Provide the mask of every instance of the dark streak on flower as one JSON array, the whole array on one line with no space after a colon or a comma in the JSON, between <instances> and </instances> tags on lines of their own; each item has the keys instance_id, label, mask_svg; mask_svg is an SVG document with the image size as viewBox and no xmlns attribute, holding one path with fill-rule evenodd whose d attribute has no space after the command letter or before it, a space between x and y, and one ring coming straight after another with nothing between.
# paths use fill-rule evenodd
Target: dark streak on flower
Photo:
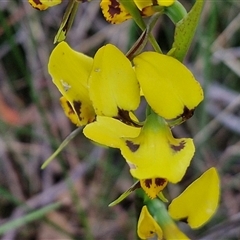
<instances>
[{"instance_id":1,"label":"dark streak on flower","mask_svg":"<svg viewBox=\"0 0 240 240\"><path fill-rule=\"evenodd\" d=\"M33 0L33 2L34 2L38 5L42 5L42 2L39 0Z\"/></svg>"},{"instance_id":2,"label":"dark streak on flower","mask_svg":"<svg viewBox=\"0 0 240 240\"><path fill-rule=\"evenodd\" d=\"M67 105L69 110L68 113L69 115L74 114L74 111L69 101L67 101Z\"/></svg>"},{"instance_id":3,"label":"dark streak on flower","mask_svg":"<svg viewBox=\"0 0 240 240\"><path fill-rule=\"evenodd\" d=\"M194 112L195 109L190 109L192 110L188 109L185 105L184 108L184 110L182 115L181 116L184 122L185 121L189 119L193 116Z\"/></svg>"},{"instance_id":4,"label":"dark streak on flower","mask_svg":"<svg viewBox=\"0 0 240 240\"><path fill-rule=\"evenodd\" d=\"M126 144L128 147L132 152L136 152L138 149L140 145L139 144L135 144L132 142L128 140L127 139Z\"/></svg>"},{"instance_id":5,"label":"dark streak on flower","mask_svg":"<svg viewBox=\"0 0 240 240\"><path fill-rule=\"evenodd\" d=\"M75 110L80 120L82 120L80 116L81 112L80 109L81 111L81 102L79 101L73 101L74 110Z\"/></svg>"},{"instance_id":6,"label":"dark streak on flower","mask_svg":"<svg viewBox=\"0 0 240 240\"><path fill-rule=\"evenodd\" d=\"M155 178L155 184L158 186L163 186L165 184L166 180L162 178Z\"/></svg>"},{"instance_id":7,"label":"dark streak on flower","mask_svg":"<svg viewBox=\"0 0 240 240\"><path fill-rule=\"evenodd\" d=\"M175 151L175 152L180 151L185 147L186 142L184 140L180 142L179 145L174 145L170 144L171 149Z\"/></svg>"},{"instance_id":8,"label":"dark streak on flower","mask_svg":"<svg viewBox=\"0 0 240 240\"><path fill-rule=\"evenodd\" d=\"M188 224L188 217L183 218L179 219L179 221L183 222Z\"/></svg>"},{"instance_id":9,"label":"dark streak on flower","mask_svg":"<svg viewBox=\"0 0 240 240\"><path fill-rule=\"evenodd\" d=\"M128 111L120 109L118 109L118 115L119 116L115 117L114 118L119 120L124 123L131 126L138 127L142 127L141 125L136 123L130 118L129 113Z\"/></svg>"},{"instance_id":10,"label":"dark streak on flower","mask_svg":"<svg viewBox=\"0 0 240 240\"><path fill-rule=\"evenodd\" d=\"M32 3L30 0L29 2L32 6L33 7L38 10L41 11L42 9L37 6L42 5L44 4L39 0L32 0Z\"/></svg>"}]
</instances>

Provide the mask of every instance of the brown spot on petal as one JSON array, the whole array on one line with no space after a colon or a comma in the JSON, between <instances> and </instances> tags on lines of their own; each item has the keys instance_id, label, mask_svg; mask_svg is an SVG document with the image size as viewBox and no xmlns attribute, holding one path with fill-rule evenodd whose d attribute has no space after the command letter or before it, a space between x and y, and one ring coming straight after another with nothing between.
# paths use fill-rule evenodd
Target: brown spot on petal
<instances>
[{"instance_id":1,"label":"brown spot on petal","mask_svg":"<svg viewBox=\"0 0 240 240\"><path fill-rule=\"evenodd\" d=\"M171 150L172 148L175 152L180 151L185 147L186 142L184 140L180 142L179 145L174 145L170 144Z\"/></svg>"},{"instance_id":2,"label":"brown spot on petal","mask_svg":"<svg viewBox=\"0 0 240 240\"><path fill-rule=\"evenodd\" d=\"M119 116L115 117L114 118L119 120L124 123L131 126L138 127L142 127L141 125L133 121L129 115L129 111L124 110L122 109L118 109L118 115Z\"/></svg>"},{"instance_id":3,"label":"brown spot on petal","mask_svg":"<svg viewBox=\"0 0 240 240\"><path fill-rule=\"evenodd\" d=\"M33 0L34 3L38 5L38 4L42 5L42 2L39 0Z\"/></svg>"},{"instance_id":4,"label":"brown spot on petal","mask_svg":"<svg viewBox=\"0 0 240 240\"><path fill-rule=\"evenodd\" d=\"M132 142L128 140L127 139L126 144L128 147L132 152L136 152L138 149L140 145L139 144L135 144Z\"/></svg>"},{"instance_id":5,"label":"brown spot on petal","mask_svg":"<svg viewBox=\"0 0 240 240\"><path fill-rule=\"evenodd\" d=\"M81 102L79 101L73 101L73 103L74 109L79 117L80 119L81 109Z\"/></svg>"},{"instance_id":6,"label":"brown spot on petal","mask_svg":"<svg viewBox=\"0 0 240 240\"><path fill-rule=\"evenodd\" d=\"M158 186L162 186L166 183L166 179L160 178L155 178L155 184Z\"/></svg>"},{"instance_id":7,"label":"brown spot on petal","mask_svg":"<svg viewBox=\"0 0 240 240\"><path fill-rule=\"evenodd\" d=\"M120 14L121 12L120 5L119 7L120 3L116 0L110 0L111 4L109 6L109 13L113 18L115 14Z\"/></svg>"},{"instance_id":8,"label":"brown spot on petal","mask_svg":"<svg viewBox=\"0 0 240 240\"><path fill-rule=\"evenodd\" d=\"M29 0L30 5L34 8L38 10L44 10L48 8L45 4L44 6L43 3L39 0Z\"/></svg>"},{"instance_id":9,"label":"brown spot on petal","mask_svg":"<svg viewBox=\"0 0 240 240\"><path fill-rule=\"evenodd\" d=\"M144 179L145 186L148 188L150 188L152 183L152 179L146 179L145 181Z\"/></svg>"}]
</instances>

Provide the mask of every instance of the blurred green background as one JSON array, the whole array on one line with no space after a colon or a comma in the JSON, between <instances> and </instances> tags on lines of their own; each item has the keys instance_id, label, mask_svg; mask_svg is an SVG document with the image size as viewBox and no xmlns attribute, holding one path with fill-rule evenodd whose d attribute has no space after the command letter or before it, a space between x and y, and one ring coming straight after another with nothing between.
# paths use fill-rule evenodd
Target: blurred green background
<instances>
[{"instance_id":1,"label":"blurred green background","mask_svg":"<svg viewBox=\"0 0 240 240\"><path fill-rule=\"evenodd\" d=\"M65 116L59 104L60 94L53 84L47 70L48 58L53 47L53 40L61 21L67 2L42 12L32 9L27 0L0 1L0 231L1 239L7 240L18 239L30 240L37 239L51 240L58 239L117 239L136 239L136 213L135 194L131 195L119 205L109 209L108 204L114 200L133 183L128 168L118 150L102 148L91 143L80 133L51 163L45 170L40 169L42 164L57 148L66 137L76 128ZM182 125L175 128L173 133L178 137L194 137L196 148L196 154L184 178L180 184L174 186L169 184L165 192L170 199L176 196L204 171L212 166L217 167L221 178L222 188L220 205L216 215L202 228L194 232L184 223L179 225L191 239L240 239L240 82L240 1L229 0L207 0L198 29L185 63L201 83L205 91L205 100L196 111L194 117ZM104 20L97 0L81 5L67 40L74 49L93 56L97 49L105 43L116 44L125 53L141 33L131 20L119 25L110 25ZM167 17L162 16L154 29L154 33L165 53L171 48L174 26ZM191 0L180 1L189 10L193 4ZM145 48L152 50L150 45Z\"/></svg>"}]
</instances>

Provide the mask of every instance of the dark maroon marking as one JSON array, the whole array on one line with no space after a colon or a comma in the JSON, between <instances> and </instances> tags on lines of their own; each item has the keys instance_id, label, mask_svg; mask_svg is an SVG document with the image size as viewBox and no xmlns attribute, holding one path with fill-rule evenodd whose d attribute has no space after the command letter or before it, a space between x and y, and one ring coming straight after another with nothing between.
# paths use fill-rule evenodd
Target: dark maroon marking
<instances>
[{"instance_id":1,"label":"dark maroon marking","mask_svg":"<svg viewBox=\"0 0 240 240\"><path fill-rule=\"evenodd\" d=\"M186 142L184 140L180 142L179 145L174 145L170 144L171 149L175 150L173 151L178 151L182 150L185 146Z\"/></svg>"},{"instance_id":2,"label":"dark maroon marking","mask_svg":"<svg viewBox=\"0 0 240 240\"><path fill-rule=\"evenodd\" d=\"M190 109L192 110L188 109L185 105L184 107L183 114L181 116L184 122L185 121L189 119L193 116L194 112L195 109Z\"/></svg>"},{"instance_id":3,"label":"dark maroon marking","mask_svg":"<svg viewBox=\"0 0 240 240\"><path fill-rule=\"evenodd\" d=\"M33 0L33 3L34 1L37 5L38 4L42 5L42 2L39 0Z\"/></svg>"},{"instance_id":4,"label":"dark maroon marking","mask_svg":"<svg viewBox=\"0 0 240 240\"><path fill-rule=\"evenodd\" d=\"M127 139L126 144L131 151L132 152L136 152L140 146L139 144L135 144L132 142L128 140Z\"/></svg>"},{"instance_id":5,"label":"dark maroon marking","mask_svg":"<svg viewBox=\"0 0 240 240\"><path fill-rule=\"evenodd\" d=\"M75 110L78 116L80 116L81 112L81 102L79 101L73 101L74 110Z\"/></svg>"},{"instance_id":6,"label":"dark maroon marking","mask_svg":"<svg viewBox=\"0 0 240 240\"><path fill-rule=\"evenodd\" d=\"M155 184L158 186L163 186L165 184L166 180L162 178L155 178Z\"/></svg>"},{"instance_id":7,"label":"dark maroon marking","mask_svg":"<svg viewBox=\"0 0 240 240\"><path fill-rule=\"evenodd\" d=\"M120 109L118 109L118 116L114 117L114 118L119 120L124 123L131 126L138 127L142 127L141 125L136 123L130 118L129 113L128 111Z\"/></svg>"},{"instance_id":8,"label":"dark maroon marking","mask_svg":"<svg viewBox=\"0 0 240 240\"><path fill-rule=\"evenodd\" d=\"M152 179L147 179L143 182L145 182L145 186L148 188L150 188L152 184Z\"/></svg>"},{"instance_id":9,"label":"dark maroon marking","mask_svg":"<svg viewBox=\"0 0 240 240\"><path fill-rule=\"evenodd\" d=\"M157 0L152 0L153 5L158 5L158 4Z\"/></svg>"},{"instance_id":10,"label":"dark maroon marking","mask_svg":"<svg viewBox=\"0 0 240 240\"><path fill-rule=\"evenodd\" d=\"M188 217L183 218L179 219L179 221L183 222L188 224Z\"/></svg>"},{"instance_id":11,"label":"dark maroon marking","mask_svg":"<svg viewBox=\"0 0 240 240\"><path fill-rule=\"evenodd\" d=\"M109 6L109 14L113 17L115 16L113 15L120 14L121 10L119 6L120 5L118 1L116 0L110 0L111 4Z\"/></svg>"},{"instance_id":12,"label":"dark maroon marking","mask_svg":"<svg viewBox=\"0 0 240 240\"><path fill-rule=\"evenodd\" d=\"M69 114L74 114L74 110L71 105L69 101L67 101L67 104L69 109L68 114L71 115Z\"/></svg>"}]
</instances>

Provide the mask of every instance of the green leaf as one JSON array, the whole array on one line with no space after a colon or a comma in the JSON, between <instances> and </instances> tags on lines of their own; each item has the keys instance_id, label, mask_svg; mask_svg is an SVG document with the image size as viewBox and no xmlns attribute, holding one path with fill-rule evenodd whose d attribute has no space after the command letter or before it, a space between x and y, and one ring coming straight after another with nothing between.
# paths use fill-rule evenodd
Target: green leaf
<instances>
[{"instance_id":1,"label":"green leaf","mask_svg":"<svg viewBox=\"0 0 240 240\"><path fill-rule=\"evenodd\" d=\"M114 201L108 205L110 207L114 206L121 202L122 201L135 190L135 189L140 188L140 184L138 180L137 182L136 182L126 191L121 195Z\"/></svg>"},{"instance_id":2,"label":"green leaf","mask_svg":"<svg viewBox=\"0 0 240 240\"><path fill-rule=\"evenodd\" d=\"M202 10L204 4L204 0L197 0L194 5L193 7L187 15L180 21L176 24L176 26L174 38L174 42L172 48L175 48L175 50L172 55L172 56L182 62L189 48L195 33Z\"/></svg>"},{"instance_id":3,"label":"green leaf","mask_svg":"<svg viewBox=\"0 0 240 240\"><path fill-rule=\"evenodd\" d=\"M78 135L78 134L82 129L82 127L79 127L69 134L66 138L61 144L58 148L44 163L41 167L41 169L43 169L58 155L63 149L74 137Z\"/></svg>"}]
</instances>

